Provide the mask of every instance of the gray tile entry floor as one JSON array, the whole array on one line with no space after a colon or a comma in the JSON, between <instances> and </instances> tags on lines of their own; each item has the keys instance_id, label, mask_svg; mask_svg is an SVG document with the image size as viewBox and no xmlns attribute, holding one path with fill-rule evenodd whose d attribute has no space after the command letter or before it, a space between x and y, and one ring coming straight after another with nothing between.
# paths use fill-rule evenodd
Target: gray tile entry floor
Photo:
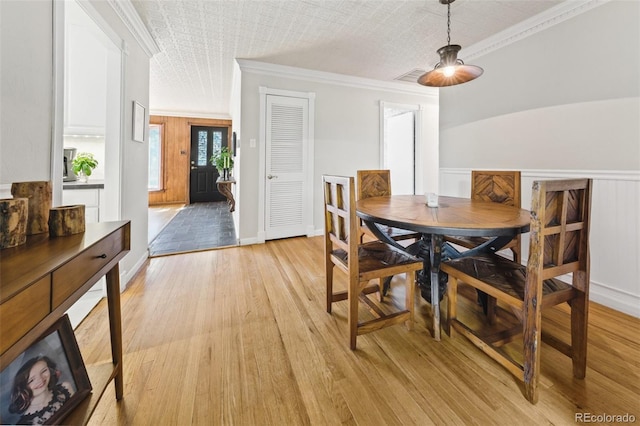
<instances>
[{"instance_id":1,"label":"gray tile entry floor","mask_svg":"<svg viewBox=\"0 0 640 426\"><path fill-rule=\"evenodd\" d=\"M196 203L184 206L150 244L149 249L151 257L172 254L203 250L221 247L237 245L236 235L232 215L228 210L228 203L222 202Z\"/></svg>"}]
</instances>

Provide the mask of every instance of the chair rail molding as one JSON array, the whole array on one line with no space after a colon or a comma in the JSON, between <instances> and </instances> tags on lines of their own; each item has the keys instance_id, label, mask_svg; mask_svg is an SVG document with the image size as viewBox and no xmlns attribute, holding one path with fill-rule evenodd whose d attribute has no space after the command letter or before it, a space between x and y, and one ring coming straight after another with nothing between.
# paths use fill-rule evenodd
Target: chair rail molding
<instances>
[{"instance_id":1,"label":"chair rail molding","mask_svg":"<svg viewBox=\"0 0 640 426\"><path fill-rule=\"evenodd\" d=\"M640 318L640 263L636 260L640 259L640 224L637 219L640 215L640 170L562 170L526 169L521 171L522 208L530 209L532 185L535 180L578 178L593 178L590 248L591 254L591 283L590 300L633 316ZM463 168L440 168L440 195L469 197L471 184L471 169ZM523 251L522 258L526 264L529 240L528 235L523 235ZM563 278L570 281L570 275Z\"/></svg>"}]
</instances>

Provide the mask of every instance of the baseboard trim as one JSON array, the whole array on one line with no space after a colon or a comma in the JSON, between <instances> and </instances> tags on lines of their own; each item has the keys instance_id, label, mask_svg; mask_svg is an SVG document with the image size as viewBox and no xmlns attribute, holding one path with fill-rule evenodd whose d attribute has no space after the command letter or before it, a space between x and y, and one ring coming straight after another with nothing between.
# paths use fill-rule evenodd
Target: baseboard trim
<instances>
[{"instance_id":1,"label":"baseboard trim","mask_svg":"<svg viewBox=\"0 0 640 426\"><path fill-rule=\"evenodd\" d=\"M135 276L145 265L148 260L149 256L149 250L146 250L143 256L140 257L131 269L127 271L122 271L120 279L120 292L122 293L127 288L129 283Z\"/></svg>"},{"instance_id":2,"label":"baseboard trim","mask_svg":"<svg viewBox=\"0 0 640 426\"><path fill-rule=\"evenodd\" d=\"M598 303L613 309L635 317L640 319L640 297L636 295L613 288L605 284L591 281L590 288L590 300Z\"/></svg>"},{"instance_id":3,"label":"baseboard trim","mask_svg":"<svg viewBox=\"0 0 640 426\"><path fill-rule=\"evenodd\" d=\"M260 244L264 244L266 240L256 237L252 237L254 238L248 238L240 239L238 243L242 246L247 245Z\"/></svg>"}]
</instances>

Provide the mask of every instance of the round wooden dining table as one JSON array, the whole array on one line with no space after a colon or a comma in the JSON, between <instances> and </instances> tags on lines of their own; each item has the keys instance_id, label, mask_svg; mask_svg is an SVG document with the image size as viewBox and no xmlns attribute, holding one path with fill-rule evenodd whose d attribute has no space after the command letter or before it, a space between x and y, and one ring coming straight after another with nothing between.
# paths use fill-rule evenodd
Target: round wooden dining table
<instances>
[{"instance_id":1,"label":"round wooden dining table","mask_svg":"<svg viewBox=\"0 0 640 426\"><path fill-rule=\"evenodd\" d=\"M378 225L383 225L422 233L422 244L429 244L426 261L425 274L429 274L433 328L433 338L440 340L439 274L443 248L449 257L455 257L471 255L484 251L496 252L512 240L514 236L529 231L530 214L528 210L493 202L478 201L465 198L439 196L437 207L428 207L424 196L414 195L394 195L362 199L356 202L357 216L363 220L376 237L402 250L417 254L416 245L406 247L391 239ZM473 249L461 252L444 243L444 235L461 236L490 237L487 242Z\"/></svg>"}]
</instances>

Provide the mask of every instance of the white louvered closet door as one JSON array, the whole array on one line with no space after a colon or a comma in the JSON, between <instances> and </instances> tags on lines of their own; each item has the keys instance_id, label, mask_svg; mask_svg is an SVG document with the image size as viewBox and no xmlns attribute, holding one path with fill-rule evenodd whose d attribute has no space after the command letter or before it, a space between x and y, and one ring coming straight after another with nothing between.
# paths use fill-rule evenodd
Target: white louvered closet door
<instances>
[{"instance_id":1,"label":"white louvered closet door","mask_svg":"<svg viewBox=\"0 0 640 426\"><path fill-rule=\"evenodd\" d=\"M266 101L266 147L265 228L265 239L285 238L295 236L306 235L306 227L309 210L309 201L305 189L307 185L308 150L309 140L309 99L272 95L268 95Z\"/></svg>"}]
</instances>

